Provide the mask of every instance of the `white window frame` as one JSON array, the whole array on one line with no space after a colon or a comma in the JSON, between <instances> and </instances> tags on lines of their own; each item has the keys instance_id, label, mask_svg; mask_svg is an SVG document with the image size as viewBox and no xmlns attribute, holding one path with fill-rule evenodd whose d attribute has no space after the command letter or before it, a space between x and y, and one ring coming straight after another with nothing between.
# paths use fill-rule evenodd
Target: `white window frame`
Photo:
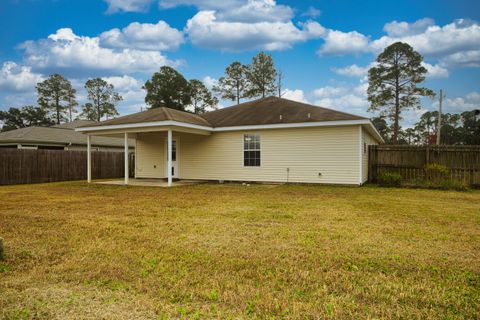
<instances>
[{"instance_id":1,"label":"white window frame","mask_svg":"<svg viewBox=\"0 0 480 320\"><path fill-rule=\"evenodd\" d=\"M246 168L260 168L262 165L263 160L262 157L262 142L261 135L257 133L244 133L242 136L242 148L243 150L242 155L243 167ZM245 165L245 151L256 151L260 152L260 164L259 166ZM245 137L247 136L258 136L259 140L259 149L250 149L246 150L245 147Z\"/></svg>"}]
</instances>

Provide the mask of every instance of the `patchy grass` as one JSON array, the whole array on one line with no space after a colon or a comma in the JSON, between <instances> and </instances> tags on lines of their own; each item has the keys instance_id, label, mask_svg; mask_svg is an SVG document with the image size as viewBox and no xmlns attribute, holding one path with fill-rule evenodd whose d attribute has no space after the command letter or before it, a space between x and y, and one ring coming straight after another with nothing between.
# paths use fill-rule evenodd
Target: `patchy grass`
<instances>
[{"instance_id":1,"label":"patchy grass","mask_svg":"<svg viewBox=\"0 0 480 320\"><path fill-rule=\"evenodd\" d=\"M0 236L5 239L6 259L0 263L0 317L9 319L54 318L60 319L97 318L159 319L176 318L336 318L472 319L480 317L480 191L462 192L423 190L314 186L218 185L183 186L171 189L93 185L76 182L0 187Z\"/></svg>"}]
</instances>

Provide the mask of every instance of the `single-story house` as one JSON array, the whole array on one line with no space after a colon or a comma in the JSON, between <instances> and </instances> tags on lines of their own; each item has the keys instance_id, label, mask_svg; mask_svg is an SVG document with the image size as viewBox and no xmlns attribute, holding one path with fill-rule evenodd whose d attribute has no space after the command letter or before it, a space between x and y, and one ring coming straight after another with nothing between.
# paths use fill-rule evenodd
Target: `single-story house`
<instances>
[{"instance_id":1,"label":"single-story house","mask_svg":"<svg viewBox=\"0 0 480 320\"><path fill-rule=\"evenodd\" d=\"M367 180L368 162L368 145L382 143L382 138L369 119L354 115L308 104L275 97L268 97L202 114L195 114L165 107L157 108L77 128L76 130L87 134L89 138L96 136L123 136L125 142L129 138L135 139L135 178L156 178L168 180L168 185L172 185L172 179L182 179L226 181L279 182L361 185ZM125 174L125 184L128 184L128 175ZM88 174L88 181L92 175Z\"/></svg>"},{"instance_id":2,"label":"single-story house","mask_svg":"<svg viewBox=\"0 0 480 320\"><path fill-rule=\"evenodd\" d=\"M86 120L77 120L48 127L34 126L12 130L4 132L0 132L0 148L37 149L66 150L70 150L83 151L87 150L87 136L79 132L75 132L75 128L86 125L92 125L97 122ZM114 137L93 137L91 141L91 148L95 151L124 151L124 143L123 139ZM130 146L133 152L134 141L130 141Z\"/></svg>"}]
</instances>

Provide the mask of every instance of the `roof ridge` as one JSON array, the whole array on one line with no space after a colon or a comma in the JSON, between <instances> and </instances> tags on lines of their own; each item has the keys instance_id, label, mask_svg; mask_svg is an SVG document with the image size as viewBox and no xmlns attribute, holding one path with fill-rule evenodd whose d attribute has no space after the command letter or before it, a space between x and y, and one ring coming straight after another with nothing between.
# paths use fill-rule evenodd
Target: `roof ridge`
<instances>
[{"instance_id":1,"label":"roof ridge","mask_svg":"<svg viewBox=\"0 0 480 320\"><path fill-rule=\"evenodd\" d=\"M312 104L298 101L284 98L282 98L274 97L276 98L294 102L308 106L319 108L326 110L335 112L351 116L359 117L367 119L369 118L359 116L351 113L349 113L342 111L336 110L334 109Z\"/></svg>"},{"instance_id":2,"label":"roof ridge","mask_svg":"<svg viewBox=\"0 0 480 320\"><path fill-rule=\"evenodd\" d=\"M226 107L220 108L219 109L207 112L201 115L203 119L203 115L210 114L218 111L227 109L237 107L239 107L249 103L255 102L269 98L276 98L273 96L267 96L269 97L265 97L253 100L246 101L238 104L231 105Z\"/></svg>"},{"instance_id":3,"label":"roof ridge","mask_svg":"<svg viewBox=\"0 0 480 320\"><path fill-rule=\"evenodd\" d=\"M173 118L169 110L167 110L172 108L165 107L161 107L162 109L162 110L166 116L167 119L172 120L173 120Z\"/></svg>"}]
</instances>

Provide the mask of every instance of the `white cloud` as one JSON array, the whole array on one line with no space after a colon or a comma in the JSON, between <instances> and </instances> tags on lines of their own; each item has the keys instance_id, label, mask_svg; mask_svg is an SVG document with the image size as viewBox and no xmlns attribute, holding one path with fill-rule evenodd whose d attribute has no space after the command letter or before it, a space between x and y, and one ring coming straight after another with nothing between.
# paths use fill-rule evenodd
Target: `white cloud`
<instances>
[{"instance_id":1,"label":"white cloud","mask_svg":"<svg viewBox=\"0 0 480 320\"><path fill-rule=\"evenodd\" d=\"M142 12L146 11L152 2L154 0L104 0L108 5L107 13L113 13L121 11L126 12Z\"/></svg>"},{"instance_id":2,"label":"white cloud","mask_svg":"<svg viewBox=\"0 0 480 320\"><path fill-rule=\"evenodd\" d=\"M182 32L176 29L171 27L164 21L160 21L156 24L133 22L121 30L117 28L106 31L100 34L100 45L104 47L115 48L124 48L146 50L176 50L184 40Z\"/></svg>"},{"instance_id":3,"label":"white cloud","mask_svg":"<svg viewBox=\"0 0 480 320\"><path fill-rule=\"evenodd\" d=\"M351 77L355 77L362 78L367 77L369 69L375 65L375 61L366 66L362 67L355 64L340 68L332 68L332 71L340 75ZM427 70L427 77L432 78L445 78L449 76L449 73L447 69L438 64L434 65L427 63L423 62L422 64Z\"/></svg>"},{"instance_id":4,"label":"white cloud","mask_svg":"<svg viewBox=\"0 0 480 320\"><path fill-rule=\"evenodd\" d=\"M440 65L432 65L428 63L423 62L422 64L427 70L427 78L446 78L450 75L449 74L448 70Z\"/></svg>"},{"instance_id":5,"label":"white cloud","mask_svg":"<svg viewBox=\"0 0 480 320\"><path fill-rule=\"evenodd\" d=\"M100 45L99 37L76 36L70 28L64 28L58 30L55 34L51 35L46 39L25 42L19 47L25 50L25 60L27 64L38 70L52 70L75 71L76 73L87 72L93 70L116 74L125 74L136 72L151 72L156 70L163 65L175 65L179 62L174 62L169 60L158 51L148 51L133 49L117 49L105 48Z\"/></svg>"},{"instance_id":6,"label":"white cloud","mask_svg":"<svg viewBox=\"0 0 480 320\"><path fill-rule=\"evenodd\" d=\"M458 19L451 23L443 26L433 25L428 26L423 32L412 34L408 32L403 35L392 36L388 35L374 41L370 45L372 51L379 52L389 45L398 41L405 42L409 44L423 55L435 57L444 56L460 52L471 50L478 50L478 45L480 42L480 25L476 22L463 19ZM412 24L408 24L407 29L419 22L417 21Z\"/></svg>"},{"instance_id":7,"label":"white cloud","mask_svg":"<svg viewBox=\"0 0 480 320\"><path fill-rule=\"evenodd\" d=\"M480 92L472 92L463 97L448 98L448 91L447 93L447 97L444 101L442 108L444 113L459 113L476 109L480 109Z\"/></svg>"},{"instance_id":8,"label":"white cloud","mask_svg":"<svg viewBox=\"0 0 480 320\"><path fill-rule=\"evenodd\" d=\"M332 86L327 86L316 89L315 89L313 93L315 97L320 99L341 96L347 93L348 91L347 87L341 86L336 87Z\"/></svg>"},{"instance_id":9,"label":"white cloud","mask_svg":"<svg viewBox=\"0 0 480 320\"><path fill-rule=\"evenodd\" d=\"M290 20L293 16L293 11L290 7L283 5L279 5L273 0L249 0L245 5L231 7L227 10L219 11L218 18L224 21L235 22L273 22L280 21L285 22Z\"/></svg>"},{"instance_id":10,"label":"white cloud","mask_svg":"<svg viewBox=\"0 0 480 320\"><path fill-rule=\"evenodd\" d=\"M275 0L225 0L221 1L215 0L162 0L158 1L150 0L105 0L109 6L107 12L112 13L120 11L127 12L139 12L146 11L152 2L158 2L160 9L167 9L182 6L194 6L200 10L213 10L217 12L217 16L219 20L233 22L285 21L290 20L293 16L293 9L285 5L278 5Z\"/></svg>"},{"instance_id":11,"label":"white cloud","mask_svg":"<svg viewBox=\"0 0 480 320\"><path fill-rule=\"evenodd\" d=\"M358 64L354 64L352 65L340 68L332 68L332 71L340 75L351 77L357 77L359 78L364 77L368 74L368 70L370 69L373 64L363 67L356 65Z\"/></svg>"},{"instance_id":12,"label":"white cloud","mask_svg":"<svg viewBox=\"0 0 480 320\"><path fill-rule=\"evenodd\" d=\"M300 102L307 103L308 103L308 100L306 98L303 90L297 89L292 90L287 88L282 93L282 98L283 98Z\"/></svg>"},{"instance_id":13,"label":"white cloud","mask_svg":"<svg viewBox=\"0 0 480 320\"><path fill-rule=\"evenodd\" d=\"M124 76L104 77L103 79L114 86L115 90L123 97L123 101L119 105L119 111L123 111L130 108L130 106L144 105L144 101L146 93L142 88L144 81L137 79L127 75L122 75Z\"/></svg>"},{"instance_id":14,"label":"white cloud","mask_svg":"<svg viewBox=\"0 0 480 320\"><path fill-rule=\"evenodd\" d=\"M32 91L35 87L38 82L43 81L43 76L37 73L33 73L30 67L26 66L22 66L15 63L16 62L8 61L3 63L2 67L0 70L0 88L2 91L17 92L21 92Z\"/></svg>"},{"instance_id":15,"label":"white cloud","mask_svg":"<svg viewBox=\"0 0 480 320\"><path fill-rule=\"evenodd\" d=\"M305 16L315 18L319 17L321 14L321 10L318 9L312 6L310 6L306 11L302 13L302 16Z\"/></svg>"},{"instance_id":16,"label":"white cloud","mask_svg":"<svg viewBox=\"0 0 480 320\"><path fill-rule=\"evenodd\" d=\"M392 22L385 24L383 29L387 34L388 36L393 37L400 37L418 34L425 32L428 28L435 25L434 19L429 18L425 18L417 20L413 23L392 21Z\"/></svg>"},{"instance_id":17,"label":"white cloud","mask_svg":"<svg viewBox=\"0 0 480 320\"><path fill-rule=\"evenodd\" d=\"M372 41L366 36L355 31L345 32L329 29L324 37L325 42L317 51L319 55L340 55L350 53L357 53L370 52L377 54L386 47L396 42L404 42L409 44L428 59L435 59L439 62L437 66L446 69L452 67L480 67L480 26L479 22L463 19L459 19L443 26L435 25L433 19L423 18L412 23L395 21L385 24L384 31L388 34ZM442 76L446 75L445 71L442 71Z\"/></svg>"},{"instance_id":18,"label":"white cloud","mask_svg":"<svg viewBox=\"0 0 480 320\"><path fill-rule=\"evenodd\" d=\"M213 86L215 86L218 82L218 80L209 76L205 76L202 81L206 87L210 90L212 90Z\"/></svg>"},{"instance_id":19,"label":"white cloud","mask_svg":"<svg viewBox=\"0 0 480 320\"><path fill-rule=\"evenodd\" d=\"M237 6L238 6L246 2L241 0L225 0L221 1L215 0L159 0L159 4L161 8L171 8L179 6L194 6L202 10L223 10Z\"/></svg>"},{"instance_id":20,"label":"white cloud","mask_svg":"<svg viewBox=\"0 0 480 320\"><path fill-rule=\"evenodd\" d=\"M197 7L201 11L215 11L218 21L239 22L262 22L287 21L291 19L294 14L293 9L288 6L277 4L275 0L225 0L221 1L209 0L161 0L159 3L161 8L170 8L185 5L189 5Z\"/></svg>"},{"instance_id":21,"label":"white cloud","mask_svg":"<svg viewBox=\"0 0 480 320\"><path fill-rule=\"evenodd\" d=\"M113 85L116 90L124 91L133 90L139 90L143 86L143 82L137 79L127 75L126 75L121 76L103 77L104 80Z\"/></svg>"},{"instance_id":22,"label":"white cloud","mask_svg":"<svg viewBox=\"0 0 480 320\"><path fill-rule=\"evenodd\" d=\"M365 52L368 50L369 38L360 33L354 31L348 32L344 32L336 30L329 30L324 38L325 42L320 48L317 52L320 55L342 55L352 53Z\"/></svg>"},{"instance_id":23,"label":"white cloud","mask_svg":"<svg viewBox=\"0 0 480 320\"><path fill-rule=\"evenodd\" d=\"M301 25L301 29L297 28L291 21L287 22L259 22L255 23L233 22L218 21L215 11L200 11L195 16L188 20L185 30L188 35L191 42L195 45L201 47L226 51L234 51L257 50L261 49L268 50L280 50L289 48L295 43L318 37L324 28L315 22L308 22Z\"/></svg>"},{"instance_id":24,"label":"white cloud","mask_svg":"<svg viewBox=\"0 0 480 320\"><path fill-rule=\"evenodd\" d=\"M440 63L445 66L452 67L480 67L480 50L470 50L468 51L459 52L452 54L440 59Z\"/></svg>"},{"instance_id":25,"label":"white cloud","mask_svg":"<svg viewBox=\"0 0 480 320\"><path fill-rule=\"evenodd\" d=\"M367 117L372 117L367 111L369 105L366 90L369 85L361 81L360 84L354 86L343 84L336 86L327 86L315 89L313 93L315 100L314 104L323 107Z\"/></svg>"}]
</instances>

